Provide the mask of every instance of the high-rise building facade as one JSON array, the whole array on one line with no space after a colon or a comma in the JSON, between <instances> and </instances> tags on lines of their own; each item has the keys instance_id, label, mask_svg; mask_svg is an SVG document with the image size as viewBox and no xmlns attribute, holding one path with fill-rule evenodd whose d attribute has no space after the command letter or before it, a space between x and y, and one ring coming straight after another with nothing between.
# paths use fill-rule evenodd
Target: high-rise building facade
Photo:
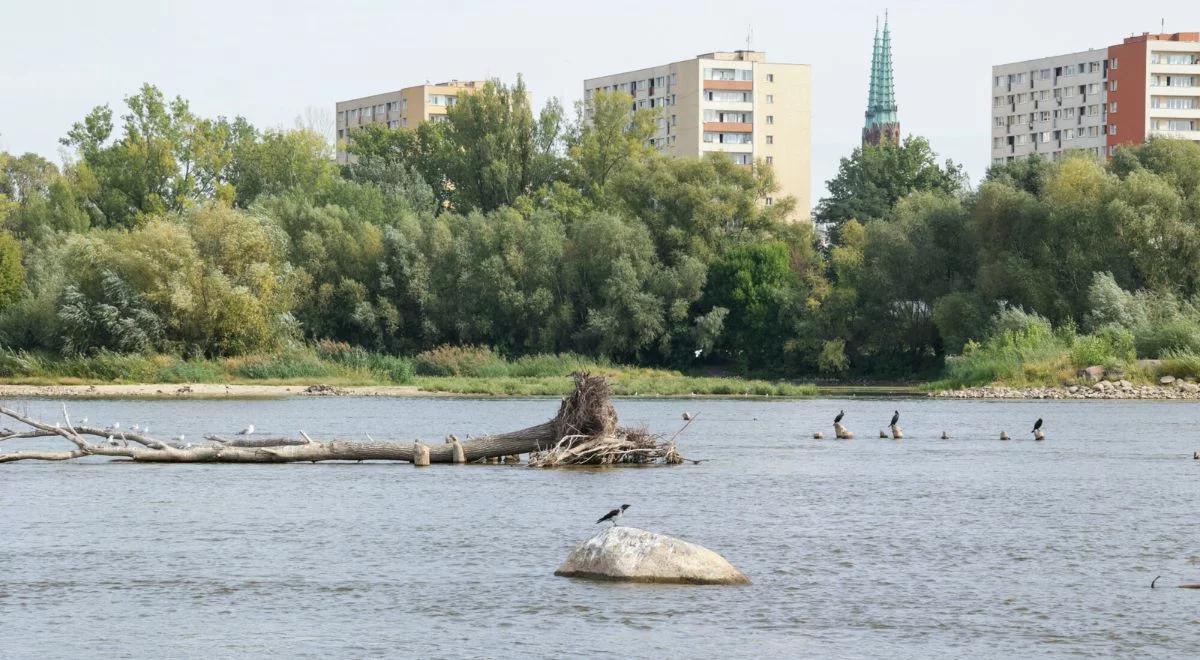
<instances>
[{"instance_id":1,"label":"high-rise building facade","mask_svg":"<svg viewBox=\"0 0 1200 660\"><path fill-rule=\"evenodd\" d=\"M484 81L455 81L414 86L390 92L345 101L337 102L335 108L338 164L346 164L352 157L344 150L353 130L366 125L379 124L392 128L414 127L425 121L443 121L449 107L455 104L460 93L473 91L484 86Z\"/></svg>"},{"instance_id":2,"label":"high-rise building facade","mask_svg":"<svg viewBox=\"0 0 1200 660\"><path fill-rule=\"evenodd\" d=\"M778 196L791 195L797 202L792 219L809 219L811 204L811 74L810 65L769 63L764 53L756 51L710 52L685 61L584 80L585 98L600 92L626 92L633 97L633 109L650 109L658 111L658 128L651 142L663 152L680 157L698 157L707 153L721 153L741 165L767 164L773 168L780 190L764 201L771 205Z\"/></svg>"},{"instance_id":3,"label":"high-rise building facade","mask_svg":"<svg viewBox=\"0 0 1200 660\"><path fill-rule=\"evenodd\" d=\"M868 101L862 137L863 144L877 146L884 143L898 144L900 140L900 126L898 116L898 107L895 100L890 27L886 15L881 35L877 21L874 42L871 69Z\"/></svg>"},{"instance_id":4,"label":"high-rise building facade","mask_svg":"<svg viewBox=\"0 0 1200 660\"><path fill-rule=\"evenodd\" d=\"M992 163L999 164L1036 154L1055 160L1069 150L1085 150L1100 156L1110 156L1119 146L1142 143L1151 137L1165 137L1200 141L1200 33L1145 34L1125 39L1123 43L1104 48L996 66L992 69Z\"/></svg>"}]
</instances>

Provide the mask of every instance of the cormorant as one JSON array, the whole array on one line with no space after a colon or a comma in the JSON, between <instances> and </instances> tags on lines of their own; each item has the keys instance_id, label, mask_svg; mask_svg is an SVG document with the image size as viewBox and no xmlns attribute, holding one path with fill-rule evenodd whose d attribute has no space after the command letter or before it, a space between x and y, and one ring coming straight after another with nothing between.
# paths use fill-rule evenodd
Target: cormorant
<instances>
[{"instance_id":1,"label":"cormorant","mask_svg":"<svg viewBox=\"0 0 1200 660\"><path fill-rule=\"evenodd\" d=\"M606 521L611 521L614 527L616 526L618 518L622 516L624 512L631 505L627 504L623 504L618 508L612 510L596 521L595 525Z\"/></svg>"},{"instance_id":2,"label":"cormorant","mask_svg":"<svg viewBox=\"0 0 1200 660\"><path fill-rule=\"evenodd\" d=\"M835 417L834 422L835 424L840 423L844 416L844 410L840 410L838 415Z\"/></svg>"},{"instance_id":3,"label":"cormorant","mask_svg":"<svg viewBox=\"0 0 1200 660\"><path fill-rule=\"evenodd\" d=\"M1030 432L1035 433L1041 428L1043 424L1043 418L1038 418L1034 425L1033 430Z\"/></svg>"},{"instance_id":4,"label":"cormorant","mask_svg":"<svg viewBox=\"0 0 1200 660\"><path fill-rule=\"evenodd\" d=\"M893 426L897 425L898 421L899 421L900 415L898 411L894 411L894 414L890 421L889 426Z\"/></svg>"}]
</instances>

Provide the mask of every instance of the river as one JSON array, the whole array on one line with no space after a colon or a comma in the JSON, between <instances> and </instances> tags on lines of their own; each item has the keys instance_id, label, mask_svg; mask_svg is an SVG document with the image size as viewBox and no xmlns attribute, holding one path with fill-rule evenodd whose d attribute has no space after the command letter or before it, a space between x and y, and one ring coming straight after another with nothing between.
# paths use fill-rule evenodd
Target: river
<instances>
[{"instance_id":1,"label":"river","mask_svg":"<svg viewBox=\"0 0 1200 660\"><path fill-rule=\"evenodd\" d=\"M1133 401L759 400L617 400L622 422L672 434L684 409L700 414L680 439L681 452L706 463L649 469L537 470L523 467L384 464L142 465L100 461L0 464L0 655L6 658L151 657L781 657L1019 657L1053 655L1194 656L1200 648L1200 591L1160 587L1200 580L1196 517L1200 472L1195 404ZM262 432L436 439L521 428L552 417L557 399L330 398L243 401L71 401L72 416L96 423L148 424L159 437L204 430L229 433L253 422ZM721 553L752 578L747 588L600 584L552 575L573 546L596 531L595 518L621 502L632 504L623 523L692 540ZM858 440L811 440L841 408ZM875 437L897 407L909 438L896 442ZM35 416L56 417L62 402L38 399L14 404ZM62 444L27 440L4 442L4 451ZM1046 442L1033 442L1028 432L1037 417L1045 418Z\"/></svg>"}]
</instances>

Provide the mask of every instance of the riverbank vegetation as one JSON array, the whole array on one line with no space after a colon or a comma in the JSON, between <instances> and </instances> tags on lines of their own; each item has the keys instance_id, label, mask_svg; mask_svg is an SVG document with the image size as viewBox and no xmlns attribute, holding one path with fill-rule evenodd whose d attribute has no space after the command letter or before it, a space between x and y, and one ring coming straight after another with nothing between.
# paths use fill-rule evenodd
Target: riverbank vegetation
<instances>
[{"instance_id":1,"label":"riverbank vegetation","mask_svg":"<svg viewBox=\"0 0 1200 660\"><path fill-rule=\"evenodd\" d=\"M1035 160L994 167L976 190L953 162L940 163L924 139L854 150L815 211L829 240L792 218L795 202L778 196L770 165L741 166L715 153L701 159L664 158L650 142L669 112L630 109L628 96L599 94L569 116L554 100L535 113L520 81L463 95L445 120L409 129L361 128L348 146L357 162L338 167L327 139L310 129L259 130L241 118L202 118L149 84L127 99L122 116L101 105L65 133L70 157L61 167L33 154L0 156L0 378L21 379L414 383L450 389L550 393L573 367L617 370L616 392L799 392L794 380L937 379L952 385L1062 381L1084 366L1194 373L1199 360L1200 146L1166 139L1120 150L1107 164L1076 154L1054 163ZM771 381L705 379L712 372Z\"/></svg>"}]
</instances>

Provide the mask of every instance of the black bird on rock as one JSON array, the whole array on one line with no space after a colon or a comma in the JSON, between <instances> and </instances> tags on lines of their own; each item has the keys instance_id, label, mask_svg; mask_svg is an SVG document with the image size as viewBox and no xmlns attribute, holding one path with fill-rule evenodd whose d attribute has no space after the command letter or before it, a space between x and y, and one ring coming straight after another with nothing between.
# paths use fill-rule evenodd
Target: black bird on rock
<instances>
[{"instance_id":1,"label":"black bird on rock","mask_svg":"<svg viewBox=\"0 0 1200 660\"><path fill-rule=\"evenodd\" d=\"M834 423L840 423L844 416L844 410L841 410L834 420Z\"/></svg>"},{"instance_id":2,"label":"black bird on rock","mask_svg":"<svg viewBox=\"0 0 1200 660\"><path fill-rule=\"evenodd\" d=\"M624 504L617 508L612 510L597 520L595 524L607 521L611 521L614 527L616 525L617 519L621 517L625 510L629 508L630 504Z\"/></svg>"},{"instance_id":3,"label":"black bird on rock","mask_svg":"<svg viewBox=\"0 0 1200 660\"><path fill-rule=\"evenodd\" d=\"M893 426L897 425L898 421L899 421L900 415L898 411L894 411L894 414L891 419L889 426Z\"/></svg>"},{"instance_id":4,"label":"black bird on rock","mask_svg":"<svg viewBox=\"0 0 1200 660\"><path fill-rule=\"evenodd\" d=\"M1035 423L1033 429L1030 433L1035 433L1041 428L1043 424L1043 418L1038 418Z\"/></svg>"}]
</instances>

